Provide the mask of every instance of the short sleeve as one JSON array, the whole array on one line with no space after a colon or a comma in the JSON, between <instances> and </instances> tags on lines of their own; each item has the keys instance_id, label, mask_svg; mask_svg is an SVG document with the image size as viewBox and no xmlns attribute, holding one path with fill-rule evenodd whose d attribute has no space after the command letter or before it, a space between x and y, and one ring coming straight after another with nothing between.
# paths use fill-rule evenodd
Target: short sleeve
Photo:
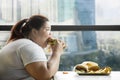
<instances>
[{"instance_id":1,"label":"short sleeve","mask_svg":"<svg viewBox=\"0 0 120 80\"><path fill-rule=\"evenodd\" d=\"M47 59L44 51L41 47L36 44L28 44L30 45L26 45L19 48L18 52L21 58L24 65L25 66L30 63L34 62L43 61L47 61Z\"/></svg>"}]
</instances>

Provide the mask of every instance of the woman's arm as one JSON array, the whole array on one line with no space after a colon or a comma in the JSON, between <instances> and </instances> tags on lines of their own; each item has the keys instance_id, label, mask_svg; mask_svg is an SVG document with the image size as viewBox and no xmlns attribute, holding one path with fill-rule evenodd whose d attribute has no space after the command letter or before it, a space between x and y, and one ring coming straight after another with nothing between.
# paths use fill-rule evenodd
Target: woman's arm
<instances>
[{"instance_id":1,"label":"woman's arm","mask_svg":"<svg viewBox=\"0 0 120 80\"><path fill-rule=\"evenodd\" d=\"M53 53L48 61L44 61L34 62L27 65L25 66L27 67L25 67L29 74L37 80L50 80L51 77L54 76L57 71L59 67L60 58L61 54L63 51L63 44L62 46L63 43L59 41L57 41L57 44L53 46L52 45L52 49Z\"/></svg>"},{"instance_id":2,"label":"woman's arm","mask_svg":"<svg viewBox=\"0 0 120 80\"><path fill-rule=\"evenodd\" d=\"M54 75L57 71L59 66L60 56L59 55L55 56L54 55L52 56L51 57L48 61L48 62L43 61L31 63L26 66L26 70L27 70L29 74L37 80L50 80L51 77L54 76Z\"/></svg>"}]
</instances>

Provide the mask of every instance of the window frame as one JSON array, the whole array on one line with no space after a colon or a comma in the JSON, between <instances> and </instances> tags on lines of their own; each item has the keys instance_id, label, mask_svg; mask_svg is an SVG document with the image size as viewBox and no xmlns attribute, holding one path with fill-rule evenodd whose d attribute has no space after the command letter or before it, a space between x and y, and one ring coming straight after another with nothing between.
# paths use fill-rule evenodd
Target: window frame
<instances>
[{"instance_id":1,"label":"window frame","mask_svg":"<svg viewBox=\"0 0 120 80\"><path fill-rule=\"evenodd\" d=\"M120 31L120 25L51 25L52 29L50 30L55 31L92 31L96 30L101 31ZM13 25L0 25L0 31L10 31Z\"/></svg>"}]
</instances>

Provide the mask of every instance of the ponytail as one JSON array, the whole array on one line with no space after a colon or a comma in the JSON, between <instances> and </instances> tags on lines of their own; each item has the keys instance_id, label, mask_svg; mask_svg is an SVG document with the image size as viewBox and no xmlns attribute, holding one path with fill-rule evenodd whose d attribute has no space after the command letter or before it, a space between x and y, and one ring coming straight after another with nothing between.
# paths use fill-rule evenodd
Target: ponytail
<instances>
[{"instance_id":1,"label":"ponytail","mask_svg":"<svg viewBox=\"0 0 120 80\"><path fill-rule=\"evenodd\" d=\"M11 35L7 42L8 43L12 40L16 40L21 38L25 38L24 37L22 33L21 30L27 20L28 19L24 19L22 20L21 20L14 25L13 26L11 30Z\"/></svg>"},{"instance_id":2,"label":"ponytail","mask_svg":"<svg viewBox=\"0 0 120 80\"><path fill-rule=\"evenodd\" d=\"M33 28L37 30L38 30L43 26L46 21L48 21L48 18L45 17L41 15L35 15L31 16L29 19L25 19L21 20L13 26L11 30L11 34L10 38L9 38L7 43L10 43L8 42L12 41L23 38L28 38L30 33Z\"/></svg>"}]
</instances>

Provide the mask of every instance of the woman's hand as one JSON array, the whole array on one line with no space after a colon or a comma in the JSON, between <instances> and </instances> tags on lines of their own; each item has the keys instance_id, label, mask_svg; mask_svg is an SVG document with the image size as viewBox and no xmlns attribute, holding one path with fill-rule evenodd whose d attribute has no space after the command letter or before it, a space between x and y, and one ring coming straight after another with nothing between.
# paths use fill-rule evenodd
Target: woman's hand
<instances>
[{"instance_id":1,"label":"woman's hand","mask_svg":"<svg viewBox=\"0 0 120 80\"><path fill-rule=\"evenodd\" d=\"M65 43L63 41L55 39L55 41L56 41L54 45L51 45L53 55L54 54L62 54L65 47Z\"/></svg>"}]
</instances>

